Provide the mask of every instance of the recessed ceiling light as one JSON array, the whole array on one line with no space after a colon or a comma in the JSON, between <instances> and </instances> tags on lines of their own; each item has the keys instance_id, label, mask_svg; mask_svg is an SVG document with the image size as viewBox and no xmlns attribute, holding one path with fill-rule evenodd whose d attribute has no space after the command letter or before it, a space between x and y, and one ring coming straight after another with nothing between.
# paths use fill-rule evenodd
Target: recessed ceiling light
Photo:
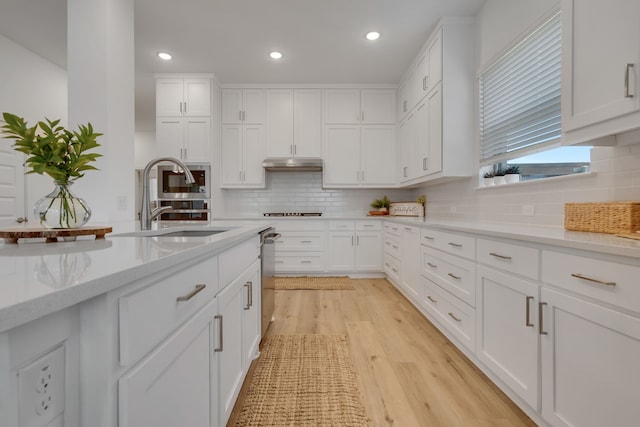
<instances>
[{"instance_id":1,"label":"recessed ceiling light","mask_svg":"<svg viewBox=\"0 0 640 427\"><path fill-rule=\"evenodd\" d=\"M372 41L376 40L380 37L380 33L374 31L370 31L372 32L369 32L365 35L366 39Z\"/></svg>"},{"instance_id":2,"label":"recessed ceiling light","mask_svg":"<svg viewBox=\"0 0 640 427\"><path fill-rule=\"evenodd\" d=\"M275 59L273 60L278 60L282 58L283 56L284 55L280 52L276 51L273 51L269 53L270 58Z\"/></svg>"},{"instance_id":3,"label":"recessed ceiling light","mask_svg":"<svg viewBox=\"0 0 640 427\"><path fill-rule=\"evenodd\" d=\"M168 53L164 52L160 52L156 55L158 55L158 57L164 60L171 60L172 58L172 56Z\"/></svg>"}]
</instances>

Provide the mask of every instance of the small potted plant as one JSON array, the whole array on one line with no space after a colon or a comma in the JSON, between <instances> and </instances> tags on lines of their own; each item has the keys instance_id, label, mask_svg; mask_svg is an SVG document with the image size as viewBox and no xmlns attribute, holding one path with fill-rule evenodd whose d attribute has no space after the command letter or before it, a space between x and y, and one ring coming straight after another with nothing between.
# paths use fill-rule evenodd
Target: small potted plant
<instances>
[{"instance_id":1,"label":"small potted plant","mask_svg":"<svg viewBox=\"0 0 640 427\"><path fill-rule=\"evenodd\" d=\"M388 212L389 204L390 206L390 200L386 197L388 196L384 195L383 198L374 200L370 205L372 207L378 210L378 212L382 212L384 213Z\"/></svg>"},{"instance_id":2,"label":"small potted plant","mask_svg":"<svg viewBox=\"0 0 640 427\"><path fill-rule=\"evenodd\" d=\"M514 164L515 165L509 165L504 168L504 175L506 183L510 183L519 182L520 180L519 166Z\"/></svg>"},{"instance_id":3,"label":"small potted plant","mask_svg":"<svg viewBox=\"0 0 640 427\"><path fill-rule=\"evenodd\" d=\"M489 170L483 174L483 182L484 186L492 186L495 184L494 181L495 174L493 170Z\"/></svg>"},{"instance_id":4,"label":"small potted plant","mask_svg":"<svg viewBox=\"0 0 640 427\"><path fill-rule=\"evenodd\" d=\"M495 172L494 181L495 185L501 185L506 183L503 170L500 169Z\"/></svg>"}]
</instances>

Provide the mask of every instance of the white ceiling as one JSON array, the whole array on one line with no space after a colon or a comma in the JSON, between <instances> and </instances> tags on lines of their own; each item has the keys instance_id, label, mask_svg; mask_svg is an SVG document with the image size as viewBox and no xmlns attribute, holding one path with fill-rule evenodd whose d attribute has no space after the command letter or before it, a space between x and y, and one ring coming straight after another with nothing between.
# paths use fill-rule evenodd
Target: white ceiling
<instances>
[{"instance_id":1,"label":"white ceiling","mask_svg":"<svg viewBox=\"0 0 640 427\"><path fill-rule=\"evenodd\" d=\"M136 110L136 130L152 130L154 126L154 88L153 73L213 73L221 83L257 83L261 84L294 83L353 83L362 84L397 83L439 18L448 15L475 15L486 0L135 0ZM66 0L1 0L0 5L0 33L66 69ZM372 29L383 34L377 42L365 41L364 34ZM169 62L160 61L155 55L160 50L170 52L175 58ZM270 50L281 50L285 57L277 63L268 59Z\"/></svg>"}]
</instances>

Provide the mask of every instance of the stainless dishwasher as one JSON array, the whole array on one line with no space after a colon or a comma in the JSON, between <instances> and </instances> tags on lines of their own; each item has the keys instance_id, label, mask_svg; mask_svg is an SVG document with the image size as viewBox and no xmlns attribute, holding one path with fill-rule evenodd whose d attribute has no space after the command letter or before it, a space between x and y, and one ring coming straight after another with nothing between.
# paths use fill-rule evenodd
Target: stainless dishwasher
<instances>
[{"instance_id":1,"label":"stainless dishwasher","mask_svg":"<svg viewBox=\"0 0 640 427\"><path fill-rule=\"evenodd\" d=\"M261 327L262 337L264 337L266 331L273 317L274 309L275 268L275 242L281 235L275 232L274 228L270 227L260 232L261 254L260 252L261 264Z\"/></svg>"}]
</instances>

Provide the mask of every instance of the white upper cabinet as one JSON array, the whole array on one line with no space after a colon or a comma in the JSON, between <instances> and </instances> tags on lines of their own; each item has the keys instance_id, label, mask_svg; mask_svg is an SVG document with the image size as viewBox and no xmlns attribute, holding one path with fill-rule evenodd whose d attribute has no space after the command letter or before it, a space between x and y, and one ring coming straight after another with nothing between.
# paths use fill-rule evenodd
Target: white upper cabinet
<instances>
[{"instance_id":1,"label":"white upper cabinet","mask_svg":"<svg viewBox=\"0 0 640 427\"><path fill-rule=\"evenodd\" d=\"M320 89L266 89L266 133L267 157L320 157L322 144L322 124L321 93Z\"/></svg>"},{"instance_id":2,"label":"white upper cabinet","mask_svg":"<svg viewBox=\"0 0 640 427\"><path fill-rule=\"evenodd\" d=\"M325 89L324 94L324 124L395 124L395 89Z\"/></svg>"},{"instance_id":3,"label":"white upper cabinet","mask_svg":"<svg viewBox=\"0 0 640 427\"><path fill-rule=\"evenodd\" d=\"M562 125L565 144L580 143L638 128L640 124L640 26L640 1L614 0L605 2L596 0L562 0Z\"/></svg>"},{"instance_id":4,"label":"white upper cabinet","mask_svg":"<svg viewBox=\"0 0 640 427\"><path fill-rule=\"evenodd\" d=\"M211 116L211 80L207 78L160 78L156 80L156 117L175 117L179 116L194 117L207 117Z\"/></svg>"},{"instance_id":5,"label":"white upper cabinet","mask_svg":"<svg viewBox=\"0 0 640 427\"><path fill-rule=\"evenodd\" d=\"M413 91L419 95L415 97L417 103L442 80L442 30L440 27L433 35L427 46L418 58L416 62L414 84Z\"/></svg>"},{"instance_id":6,"label":"white upper cabinet","mask_svg":"<svg viewBox=\"0 0 640 427\"><path fill-rule=\"evenodd\" d=\"M264 123L265 98L264 89L238 89L233 88L222 90L222 120L223 124L260 124Z\"/></svg>"}]
</instances>

